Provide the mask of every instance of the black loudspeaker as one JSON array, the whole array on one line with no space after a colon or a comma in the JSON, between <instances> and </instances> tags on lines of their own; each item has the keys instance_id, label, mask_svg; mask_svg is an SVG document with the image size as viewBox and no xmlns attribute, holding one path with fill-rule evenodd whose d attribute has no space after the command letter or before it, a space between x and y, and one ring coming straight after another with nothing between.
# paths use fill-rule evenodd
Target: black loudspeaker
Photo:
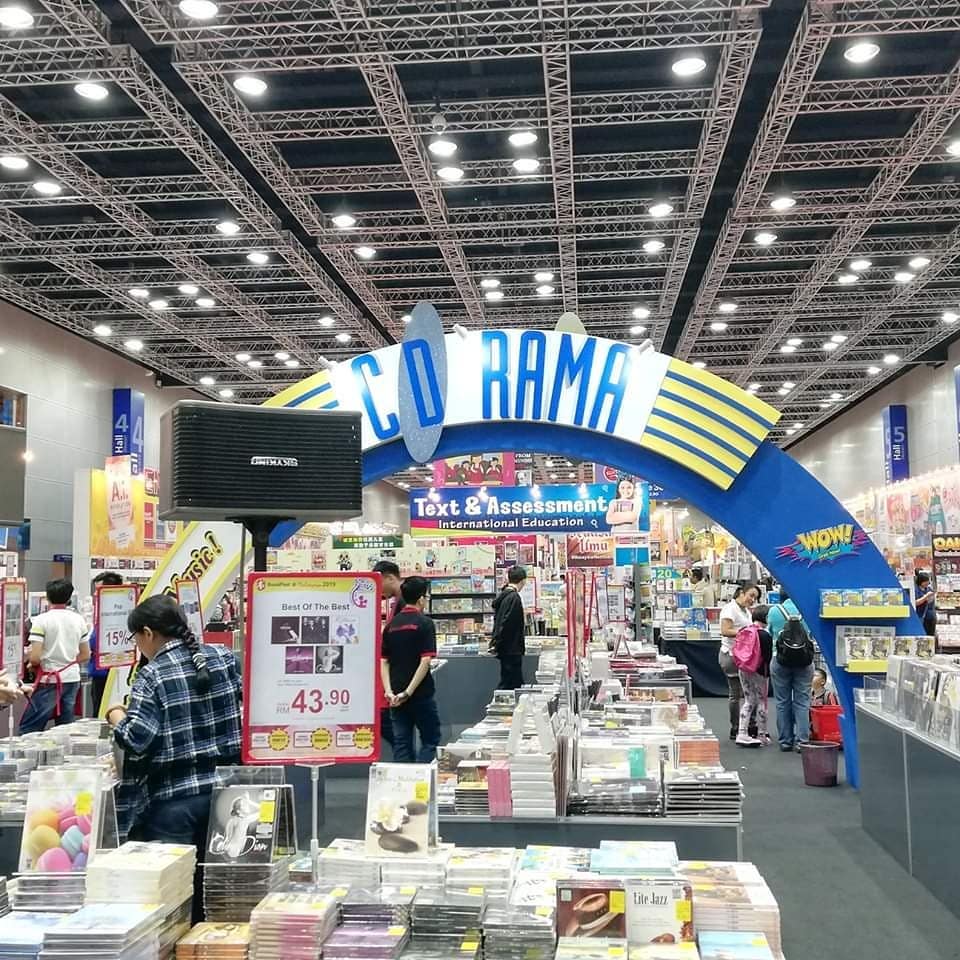
<instances>
[{"instance_id":1,"label":"black loudspeaker","mask_svg":"<svg viewBox=\"0 0 960 960\"><path fill-rule=\"evenodd\" d=\"M326 521L351 519L362 514L361 445L361 416L358 412L301 410L295 408L263 407L190 400L179 402L161 417L161 475L160 518L166 520L234 520L252 517Z\"/></svg>"}]
</instances>

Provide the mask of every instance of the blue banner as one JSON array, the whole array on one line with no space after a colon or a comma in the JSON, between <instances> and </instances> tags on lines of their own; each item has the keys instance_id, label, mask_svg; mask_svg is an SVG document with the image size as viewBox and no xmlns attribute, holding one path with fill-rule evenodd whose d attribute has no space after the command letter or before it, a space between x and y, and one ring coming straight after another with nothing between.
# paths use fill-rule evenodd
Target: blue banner
<instances>
[{"instance_id":1,"label":"blue banner","mask_svg":"<svg viewBox=\"0 0 960 960\"><path fill-rule=\"evenodd\" d=\"M885 407L882 414L884 455L884 474L886 483L892 483L908 479L910 475L908 440L908 422L906 405L895 404Z\"/></svg>"},{"instance_id":2,"label":"blue banner","mask_svg":"<svg viewBox=\"0 0 960 960\"><path fill-rule=\"evenodd\" d=\"M594 533L635 534L649 530L649 491L646 483L624 478L619 483L517 487L417 489L410 491L411 532L416 537L442 536L467 537L488 533L521 534L550 533Z\"/></svg>"},{"instance_id":3,"label":"blue banner","mask_svg":"<svg viewBox=\"0 0 960 960\"><path fill-rule=\"evenodd\" d=\"M956 365L953 370L955 391L954 397L956 410L957 421L957 428L958 450L960 450L960 365Z\"/></svg>"},{"instance_id":4,"label":"blue banner","mask_svg":"<svg viewBox=\"0 0 960 960\"><path fill-rule=\"evenodd\" d=\"M129 388L114 388L113 393L113 431L112 456L130 455L131 460L131 474L138 475L142 472L144 463L144 394Z\"/></svg>"}]
</instances>

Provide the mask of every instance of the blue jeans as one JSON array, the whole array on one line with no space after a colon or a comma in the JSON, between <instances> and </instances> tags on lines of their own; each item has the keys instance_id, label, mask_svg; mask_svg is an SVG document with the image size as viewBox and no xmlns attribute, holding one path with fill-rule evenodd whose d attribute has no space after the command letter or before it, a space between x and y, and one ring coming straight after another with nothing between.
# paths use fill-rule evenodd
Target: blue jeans
<instances>
[{"instance_id":1,"label":"blue jeans","mask_svg":"<svg viewBox=\"0 0 960 960\"><path fill-rule=\"evenodd\" d=\"M80 683L76 681L61 684L59 716L55 716L57 703L57 688L55 684L44 684L37 686L22 716L19 728L20 734L44 730L51 719L58 725L70 723L75 719L75 705Z\"/></svg>"},{"instance_id":2,"label":"blue jeans","mask_svg":"<svg viewBox=\"0 0 960 960\"><path fill-rule=\"evenodd\" d=\"M390 709L393 731L393 758L395 762L410 762L431 763L436 757L436 749L439 745L441 736L441 725L435 697L433 695L423 698L415 698L400 707ZM420 749L415 754L414 743L414 729L419 733Z\"/></svg>"},{"instance_id":3,"label":"blue jeans","mask_svg":"<svg viewBox=\"0 0 960 960\"><path fill-rule=\"evenodd\" d=\"M778 739L781 746L792 746L797 742L810 740L810 704L811 686L814 670L813 664L800 668L786 667L780 664L775 654L771 662L771 677L776 703Z\"/></svg>"}]
</instances>

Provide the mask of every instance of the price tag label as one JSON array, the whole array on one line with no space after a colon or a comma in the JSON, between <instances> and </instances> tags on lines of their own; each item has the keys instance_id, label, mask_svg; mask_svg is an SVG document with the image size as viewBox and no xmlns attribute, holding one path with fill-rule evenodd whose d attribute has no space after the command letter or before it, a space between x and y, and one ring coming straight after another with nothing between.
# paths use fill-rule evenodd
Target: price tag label
<instances>
[{"instance_id":1,"label":"price tag label","mask_svg":"<svg viewBox=\"0 0 960 960\"><path fill-rule=\"evenodd\" d=\"M10 677L23 679L24 671L24 644L26 605L26 584L24 580L13 578L0 582L0 605L2 605L2 648L0 648L0 668Z\"/></svg>"},{"instance_id":2,"label":"price tag label","mask_svg":"<svg viewBox=\"0 0 960 960\"><path fill-rule=\"evenodd\" d=\"M692 902L684 899L676 902L675 906L676 920L683 922L689 922L692 918Z\"/></svg>"},{"instance_id":3,"label":"price tag label","mask_svg":"<svg viewBox=\"0 0 960 960\"><path fill-rule=\"evenodd\" d=\"M97 635L95 658L95 664L98 669L129 666L136 662L136 644L127 627L128 614L137 606L139 598L139 586L132 584L110 585L98 584L94 600L94 623Z\"/></svg>"}]
</instances>

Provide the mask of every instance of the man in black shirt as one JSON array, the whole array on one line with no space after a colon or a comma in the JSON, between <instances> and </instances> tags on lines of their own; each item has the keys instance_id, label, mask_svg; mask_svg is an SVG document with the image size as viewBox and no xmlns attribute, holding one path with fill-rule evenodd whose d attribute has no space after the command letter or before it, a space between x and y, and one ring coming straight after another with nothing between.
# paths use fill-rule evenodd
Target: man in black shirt
<instances>
[{"instance_id":1,"label":"man in black shirt","mask_svg":"<svg viewBox=\"0 0 960 960\"><path fill-rule=\"evenodd\" d=\"M525 651L525 616L520 592L526 580L526 572L523 567L515 566L508 570L508 581L494 601L493 606L495 612L491 646L501 663L501 674L499 689L516 689L523 686L522 664Z\"/></svg>"},{"instance_id":2,"label":"man in black shirt","mask_svg":"<svg viewBox=\"0 0 960 960\"><path fill-rule=\"evenodd\" d=\"M430 660L436 656L436 634L434 622L423 613L427 601L428 581L421 577L410 577L403 581L401 588L402 605L384 629L381 656L381 674L385 695L390 702L393 733L393 755L396 762L433 762L441 734L440 721L435 698L435 682L430 670ZM420 750L414 751L414 728L420 735Z\"/></svg>"},{"instance_id":3,"label":"man in black shirt","mask_svg":"<svg viewBox=\"0 0 960 960\"><path fill-rule=\"evenodd\" d=\"M401 606L400 593L400 587L401 583L399 566L393 560L383 559L374 564L373 572L381 575L381 590L383 598L387 602L385 619L383 624L384 629ZM380 708L380 720L381 738L393 748L394 741L390 705L387 698Z\"/></svg>"}]
</instances>

